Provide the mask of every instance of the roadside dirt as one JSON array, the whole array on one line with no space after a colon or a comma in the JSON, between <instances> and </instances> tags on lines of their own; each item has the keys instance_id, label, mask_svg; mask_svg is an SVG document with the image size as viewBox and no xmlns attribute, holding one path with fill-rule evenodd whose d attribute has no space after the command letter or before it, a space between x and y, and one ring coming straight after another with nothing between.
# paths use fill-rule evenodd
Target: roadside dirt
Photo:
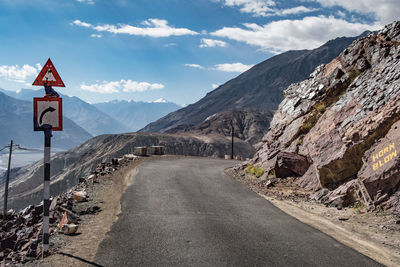
<instances>
[{"instance_id":1,"label":"roadside dirt","mask_svg":"<svg viewBox=\"0 0 400 267\"><path fill-rule=\"evenodd\" d=\"M80 216L80 227L77 234L73 236L67 236L60 233L50 237L50 248L51 255L42 260L29 263L28 266L98 266L93 261L100 243L102 241L114 222L118 219L118 214L121 212L120 199L125 190L131 184L137 166L144 162L152 159L154 157L144 157L130 163L114 173L99 178L98 182L89 187L87 191L89 197L89 201L75 204L74 209L76 211L84 210L90 207L96 206L100 207L100 212L94 215L86 215Z\"/></svg>"},{"instance_id":2,"label":"roadside dirt","mask_svg":"<svg viewBox=\"0 0 400 267\"><path fill-rule=\"evenodd\" d=\"M225 172L247 186L252 190L269 201L284 212L332 237L342 243L354 249L378 262L387 266L400 266L400 215L382 211L365 213L359 208L343 208L339 210L333 207L327 207L320 203L309 200L310 193L296 185L293 178L281 179L272 187L267 188L266 181L261 181L254 176L247 174L243 171L237 173L231 168Z\"/></svg>"},{"instance_id":3,"label":"roadside dirt","mask_svg":"<svg viewBox=\"0 0 400 267\"><path fill-rule=\"evenodd\" d=\"M42 266L46 267L50 266L54 267L61 266L99 266L94 261L99 245L109 231L121 212L120 198L125 191L132 183L136 169L139 165L147 161L154 160L177 158L181 158L185 156L173 156L167 155L161 156L142 157L122 167L117 171L108 175L99 178L98 182L89 187L87 191L89 198L87 202L74 204L74 211L77 212L85 210L90 207L96 206L100 207L100 211L95 214L80 216L80 227L77 234L69 237L58 232L50 237L50 251L51 255L41 260L28 263L23 266Z\"/></svg>"}]
</instances>

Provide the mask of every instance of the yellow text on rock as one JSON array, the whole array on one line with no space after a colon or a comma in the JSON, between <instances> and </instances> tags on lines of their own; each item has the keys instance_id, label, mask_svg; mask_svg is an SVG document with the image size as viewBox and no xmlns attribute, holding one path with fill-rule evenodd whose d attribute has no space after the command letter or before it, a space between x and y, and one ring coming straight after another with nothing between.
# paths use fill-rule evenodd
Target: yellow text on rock
<instances>
[{"instance_id":1,"label":"yellow text on rock","mask_svg":"<svg viewBox=\"0 0 400 267\"><path fill-rule=\"evenodd\" d=\"M373 170L375 171L382 167L382 166L390 161L397 156L397 151L394 143L391 144L378 152L374 155L373 156Z\"/></svg>"}]
</instances>

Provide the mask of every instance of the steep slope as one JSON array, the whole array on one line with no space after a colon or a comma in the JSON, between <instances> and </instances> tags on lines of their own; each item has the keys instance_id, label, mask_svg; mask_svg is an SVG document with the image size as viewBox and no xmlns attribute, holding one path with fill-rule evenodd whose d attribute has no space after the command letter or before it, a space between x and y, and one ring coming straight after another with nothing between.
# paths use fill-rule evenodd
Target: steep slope
<instances>
[{"instance_id":1,"label":"steep slope","mask_svg":"<svg viewBox=\"0 0 400 267\"><path fill-rule=\"evenodd\" d=\"M122 123L96 108L95 106L84 101L77 97L72 97L64 95L60 95L63 99L63 107L64 115L71 120L94 136L102 134L108 134L128 132L131 130ZM35 90L23 89L18 92L8 91L0 89L3 93L20 100L32 101L33 97L41 97L43 94L43 90Z\"/></svg>"},{"instance_id":2,"label":"steep slope","mask_svg":"<svg viewBox=\"0 0 400 267\"><path fill-rule=\"evenodd\" d=\"M214 135L231 136L231 124L234 129L234 136L251 144L255 145L260 142L263 136L269 127L269 124L273 116L272 111L262 110L244 109L242 110L230 110L218 113L215 114L207 118L200 124L196 126L183 129L179 128L175 128L165 131L168 133L187 132L205 135Z\"/></svg>"},{"instance_id":3,"label":"steep slope","mask_svg":"<svg viewBox=\"0 0 400 267\"><path fill-rule=\"evenodd\" d=\"M285 98L273 118L270 130L264 137L264 145L250 162L266 169L265 177L277 176L283 178L287 176L299 176L298 184L308 189L316 191L322 188L328 188L319 192L314 197L332 205L344 206L360 202L371 208L377 207L392 208L400 213L400 158L398 152L400 140L400 21L387 26L380 32L361 39L354 42L337 57L328 64L317 67L308 80L293 84L285 90Z\"/></svg>"},{"instance_id":4,"label":"steep slope","mask_svg":"<svg viewBox=\"0 0 400 267\"><path fill-rule=\"evenodd\" d=\"M154 102L150 103L146 102L124 101L119 101L115 100L109 102L94 104L95 107L112 117L114 119L127 126L130 131L136 131L142 128L151 122L155 121L171 112L175 111L182 107L174 103L168 102Z\"/></svg>"},{"instance_id":5,"label":"steep slope","mask_svg":"<svg viewBox=\"0 0 400 267\"><path fill-rule=\"evenodd\" d=\"M163 132L177 127L183 128L200 124L206 118L216 113L227 110L248 108L268 110L271 111L276 110L283 97L283 90L292 83L306 79L316 66L328 62L338 55L344 49L357 38L350 38L342 37L328 42L319 48L312 50L289 51L273 57L261 63L256 65L249 70L219 87L194 104L188 106L170 114L148 125L139 131L146 132Z\"/></svg>"},{"instance_id":6,"label":"steep slope","mask_svg":"<svg viewBox=\"0 0 400 267\"><path fill-rule=\"evenodd\" d=\"M8 96L1 92L0 93L0 130L0 143L6 145L12 138L16 144L17 143L24 146L34 147L38 148L43 146L43 133L33 131L33 106L32 102L18 100ZM63 120L64 130L53 134L52 142L53 146L58 148L69 149L82 143L92 137L90 134L70 120L64 117Z\"/></svg>"}]
</instances>

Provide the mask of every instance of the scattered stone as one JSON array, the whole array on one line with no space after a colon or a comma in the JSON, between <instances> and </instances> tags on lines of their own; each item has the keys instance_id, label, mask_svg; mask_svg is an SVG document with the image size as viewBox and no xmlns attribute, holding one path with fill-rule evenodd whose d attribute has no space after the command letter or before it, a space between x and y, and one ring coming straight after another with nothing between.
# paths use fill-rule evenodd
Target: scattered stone
<instances>
[{"instance_id":1,"label":"scattered stone","mask_svg":"<svg viewBox=\"0 0 400 267\"><path fill-rule=\"evenodd\" d=\"M345 221L349 220L349 217L339 217L338 219L341 221Z\"/></svg>"},{"instance_id":2,"label":"scattered stone","mask_svg":"<svg viewBox=\"0 0 400 267\"><path fill-rule=\"evenodd\" d=\"M101 208L98 206L93 206L91 207L90 207L83 211L79 212L79 216L80 215L95 214L99 212L100 210L101 212Z\"/></svg>"},{"instance_id":3,"label":"scattered stone","mask_svg":"<svg viewBox=\"0 0 400 267\"><path fill-rule=\"evenodd\" d=\"M72 235L76 233L78 229L78 225L74 224L64 224L61 229L64 234L68 235Z\"/></svg>"},{"instance_id":4,"label":"scattered stone","mask_svg":"<svg viewBox=\"0 0 400 267\"><path fill-rule=\"evenodd\" d=\"M77 191L73 192L73 199L78 202L83 202L87 200L87 193L84 191Z\"/></svg>"},{"instance_id":5,"label":"scattered stone","mask_svg":"<svg viewBox=\"0 0 400 267\"><path fill-rule=\"evenodd\" d=\"M323 188L314 193L310 196L310 199L318 201L322 199L323 197L329 193L329 190L327 188Z\"/></svg>"},{"instance_id":6,"label":"scattered stone","mask_svg":"<svg viewBox=\"0 0 400 267\"><path fill-rule=\"evenodd\" d=\"M278 179L275 178L267 180L266 184L265 182L265 187L268 188L276 186L274 185L280 180Z\"/></svg>"}]
</instances>

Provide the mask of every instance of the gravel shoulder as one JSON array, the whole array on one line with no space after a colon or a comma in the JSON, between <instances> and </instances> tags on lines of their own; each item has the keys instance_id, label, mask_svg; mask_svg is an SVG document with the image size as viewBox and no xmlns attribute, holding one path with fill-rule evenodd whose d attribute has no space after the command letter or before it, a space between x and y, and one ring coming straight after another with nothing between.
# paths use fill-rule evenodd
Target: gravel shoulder
<instances>
[{"instance_id":1,"label":"gravel shoulder","mask_svg":"<svg viewBox=\"0 0 400 267\"><path fill-rule=\"evenodd\" d=\"M80 216L80 225L77 235L69 236L57 233L51 236L50 243L50 249L51 255L42 260L29 263L26 266L99 266L93 261L97 252L98 246L110 229L113 223L117 220L121 210L120 198L126 189L131 183L136 171L136 167L142 163L150 160L164 158L169 158L169 156L154 156L150 157L143 157L124 166L119 170L109 175L99 177L98 182L89 187L87 191L89 197L88 202L78 203L74 205L74 211L84 210L95 205L100 207L100 211L94 215L88 215Z\"/></svg>"},{"instance_id":2,"label":"gravel shoulder","mask_svg":"<svg viewBox=\"0 0 400 267\"><path fill-rule=\"evenodd\" d=\"M328 207L309 198L310 193L299 187L294 183L294 179L290 178L280 181L272 187L267 188L266 181L261 181L254 176L242 172L236 173L232 168L226 170L226 173L233 177L269 201L274 205L286 213L302 222L307 224L323 232L342 243L373 259L378 262L387 266L400 266L400 216L389 212L374 212L362 213L359 208L347 208L339 209L332 207Z\"/></svg>"}]
</instances>

